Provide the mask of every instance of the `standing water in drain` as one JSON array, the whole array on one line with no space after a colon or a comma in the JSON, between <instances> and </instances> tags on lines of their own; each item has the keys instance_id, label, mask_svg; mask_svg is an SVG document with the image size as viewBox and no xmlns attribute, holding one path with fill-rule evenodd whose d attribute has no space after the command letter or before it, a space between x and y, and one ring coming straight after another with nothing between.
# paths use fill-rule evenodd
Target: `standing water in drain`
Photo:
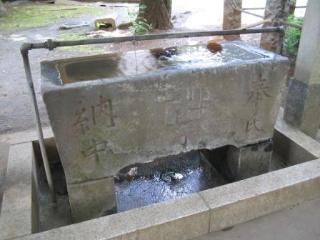
<instances>
[{"instance_id":1,"label":"standing water in drain","mask_svg":"<svg viewBox=\"0 0 320 240\"><path fill-rule=\"evenodd\" d=\"M189 194L197 192L214 187L226 184L227 182L199 151L194 151L184 154L157 159L153 162L144 164L138 164L127 167L119 172L116 179L116 195L118 212L140 207L185 196Z\"/></svg>"}]
</instances>

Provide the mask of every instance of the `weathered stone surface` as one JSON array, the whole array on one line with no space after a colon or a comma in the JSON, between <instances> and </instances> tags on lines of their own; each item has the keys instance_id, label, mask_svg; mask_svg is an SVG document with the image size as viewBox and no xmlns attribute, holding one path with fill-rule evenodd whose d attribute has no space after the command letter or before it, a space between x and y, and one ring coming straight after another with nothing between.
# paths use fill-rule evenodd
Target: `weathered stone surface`
<instances>
[{"instance_id":1,"label":"weathered stone surface","mask_svg":"<svg viewBox=\"0 0 320 240\"><path fill-rule=\"evenodd\" d=\"M89 219L93 216L102 216L106 214L114 213L116 210L116 204L114 182L113 176L108 178L104 178L99 180L95 180L77 184L70 184L68 187L69 200L72 204L71 205L72 215L74 222L77 222Z\"/></svg>"},{"instance_id":2,"label":"weathered stone surface","mask_svg":"<svg viewBox=\"0 0 320 240\"><path fill-rule=\"evenodd\" d=\"M273 147L272 144L272 140L267 140L267 141L239 148L230 147L228 151L227 162L233 176L234 180L239 180L243 179L262 174L268 172L272 155L272 151Z\"/></svg>"},{"instance_id":3,"label":"weathered stone surface","mask_svg":"<svg viewBox=\"0 0 320 240\"><path fill-rule=\"evenodd\" d=\"M87 63L85 58L42 63L43 75L43 95L47 108L66 176L68 185L115 175L120 169L130 164L151 161L156 158L202 148L212 149L220 146L231 145L239 147L265 140L271 138L279 106L279 91L286 77L287 62L285 58L239 43L230 43L222 46L226 51L222 53L221 62L208 61L205 65L199 65L184 67L175 66L161 67L155 57L148 51L138 52L136 59L141 59L138 67L138 75L124 75L132 72L119 68L125 62L130 65L134 65L134 58L128 63L129 54L92 57ZM106 60L105 67L112 66L105 72L95 72ZM64 84L66 77L74 78L72 84ZM76 78L84 80L98 79L94 81L75 82ZM80 69L81 74L75 69ZM81 63L77 68L77 62Z\"/></svg>"},{"instance_id":4,"label":"weathered stone surface","mask_svg":"<svg viewBox=\"0 0 320 240\"><path fill-rule=\"evenodd\" d=\"M75 239L79 240L86 239L138 240L148 236L150 240L166 239L171 240L176 240L178 235L182 239L192 239L198 236L205 234L210 231L218 231L253 219L308 200L320 197L320 160L315 160L277 171L205 191L175 200L152 205L143 208L135 209L121 213L108 216L32 235L20 238L24 240L32 240Z\"/></svg>"},{"instance_id":5,"label":"weathered stone surface","mask_svg":"<svg viewBox=\"0 0 320 240\"><path fill-rule=\"evenodd\" d=\"M200 194L210 207L211 211L210 227L210 231L218 231L253 219L308 200L320 197L320 178L319 174L320 166L320 160L315 160L309 162L258 176L234 183L201 192Z\"/></svg>"},{"instance_id":6,"label":"weathered stone surface","mask_svg":"<svg viewBox=\"0 0 320 240\"><path fill-rule=\"evenodd\" d=\"M320 36L320 24L318 20L320 13L320 2L316 0L309 0L305 15L301 38L300 41L297 59L296 61L295 76L296 79L307 84L320 84L320 67L319 69L320 61L320 48L319 44Z\"/></svg>"},{"instance_id":7,"label":"weathered stone surface","mask_svg":"<svg viewBox=\"0 0 320 240\"><path fill-rule=\"evenodd\" d=\"M314 137L316 135L320 125L320 119L314 114L320 110L320 84L311 84L309 85L301 81L295 79L291 79L289 85L288 94L286 103L284 117L287 122L296 127L299 127L307 134Z\"/></svg>"},{"instance_id":8,"label":"weathered stone surface","mask_svg":"<svg viewBox=\"0 0 320 240\"><path fill-rule=\"evenodd\" d=\"M175 200L147 206L142 208L132 210L72 225L29 236L22 239L52 240L50 239L69 239L86 240L91 239L126 240L169 240L180 239L185 240L194 238L208 233L209 229L209 208L198 194L194 194Z\"/></svg>"},{"instance_id":9,"label":"weathered stone surface","mask_svg":"<svg viewBox=\"0 0 320 240\"><path fill-rule=\"evenodd\" d=\"M285 120L292 125L298 127L305 133L312 137L316 137L320 124L319 111L320 113L320 49L319 45L320 37L320 24L318 20L320 16L320 2L316 0L310 0L308 3L308 7L306 13L296 64L295 74L294 78L290 83L287 96L284 117Z\"/></svg>"},{"instance_id":10,"label":"weathered stone surface","mask_svg":"<svg viewBox=\"0 0 320 240\"><path fill-rule=\"evenodd\" d=\"M32 172L33 150L31 142L27 143L15 145L10 147L6 178L0 217L0 239L10 239L30 234L32 233Z\"/></svg>"},{"instance_id":11,"label":"weathered stone surface","mask_svg":"<svg viewBox=\"0 0 320 240\"><path fill-rule=\"evenodd\" d=\"M320 158L320 147L319 142L295 128L288 124L283 120L283 111L280 111L279 113L277 122L275 128L275 133L273 138L274 146L274 153L279 155L283 159L286 166L290 166L312 160Z\"/></svg>"},{"instance_id":12,"label":"weathered stone surface","mask_svg":"<svg viewBox=\"0 0 320 240\"><path fill-rule=\"evenodd\" d=\"M287 95L287 96L284 116L287 122L294 126L300 126L302 122L303 118L304 102L305 97L306 99L308 89L308 85L305 83L298 81L295 79L291 79L289 80L288 93L291 93Z\"/></svg>"}]
</instances>

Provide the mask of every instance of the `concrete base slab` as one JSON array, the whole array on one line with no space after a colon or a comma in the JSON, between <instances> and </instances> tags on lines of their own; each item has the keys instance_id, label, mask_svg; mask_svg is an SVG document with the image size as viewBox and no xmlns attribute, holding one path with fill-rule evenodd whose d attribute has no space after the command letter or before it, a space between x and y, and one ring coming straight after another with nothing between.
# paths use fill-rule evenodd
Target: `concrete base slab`
<instances>
[{"instance_id":1,"label":"concrete base slab","mask_svg":"<svg viewBox=\"0 0 320 240\"><path fill-rule=\"evenodd\" d=\"M28 130L24 131L12 133L0 135L0 143L4 143L12 145L15 144L20 144L22 143L34 141L38 139L37 131L33 130ZM51 127L44 127L43 130L44 136L45 138L49 138L53 137L53 133L52 132Z\"/></svg>"},{"instance_id":2,"label":"concrete base slab","mask_svg":"<svg viewBox=\"0 0 320 240\"><path fill-rule=\"evenodd\" d=\"M319 223L320 219L320 198L315 200L309 201L291 208L280 211L242 224L237 225L232 228L217 232L213 232L192 240L246 240L250 239L261 240L282 240L286 239L295 240L312 240L319 239L320 233Z\"/></svg>"},{"instance_id":3,"label":"concrete base slab","mask_svg":"<svg viewBox=\"0 0 320 240\"><path fill-rule=\"evenodd\" d=\"M31 143L25 143L23 144L15 145L10 148L7 172L1 212L0 219L0 239L7 239L32 234L32 171L33 151Z\"/></svg>"},{"instance_id":4,"label":"concrete base slab","mask_svg":"<svg viewBox=\"0 0 320 240\"><path fill-rule=\"evenodd\" d=\"M291 165L297 164L314 159L320 158L320 151L319 142L308 136L302 132L298 129L291 126L285 122L282 118L282 110L279 115L278 120L275 127L274 140L274 144L278 146L273 149L286 161L285 163L290 166Z\"/></svg>"},{"instance_id":5,"label":"concrete base slab","mask_svg":"<svg viewBox=\"0 0 320 240\"><path fill-rule=\"evenodd\" d=\"M209 219L209 209L198 194L194 194L174 201L170 201L124 212L93 220L88 221L73 225L56 229L42 233L29 236L23 239L35 239L39 240L44 239L75 239L79 240L98 239L139 239L143 240L158 239L188 239L208 233Z\"/></svg>"},{"instance_id":6,"label":"concrete base slab","mask_svg":"<svg viewBox=\"0 0 320 240\"><path fill-rule=\"evenodd\" d=\"M4 184L7 167L7 162L9 150L9 145L5 143L0 143L0 210L1 212L2 198L4 188Z\"/></svg>"},{"instance_id":7,"label":"concrete base slab","mask_svg":"<svg viewBox=\"0 0 320 240\"><path fill-rule=\"evenodd\" d=\"M152 205L145 207L84 222L28 236L22 239L128 239L191 239L203 235L212 231L218 231L234 225L248 221L257 217L262 216L281 209L289 207L307 200L320 197L320 159L290 167L280 170L198 193L180 199Z\"/></svg>"},{"instance_id":8,"label":"concrete base slab","mask_svg":"<svg viewBox=\"0 0 320 240\"><path fill-rule=\"evenodd\" d=\"M211 213L211 221L210 232L218 231L253 219L290 206L300 203L302 199L306 200L320 197L320 160L315 160L309 162L280 170L248 179L230 184L210 190L204 191L199 193L210 207Z\"/></svg>"},{"instance_id":9,"label":"concrete base slab","mask_svg":"<svg viewBox=\"0 0 320 240\"><path fill-rule=\"evenodd\" d=\"M287 208L311 199L320 198L320 160L311 160L317 158L320 144L303 134L292 129L286 129L286 125L278 124L275 139L275 149L283 147L279 152L285 156L295 157L293 153L299 153L299 157L287 163L296 165L272 172L197 193L178 199L131 210L95 219L80 223L58 228L41 233L28 235L21 239L131 239L157 239L192 239L207 234L212 231L218 231L282 209ZM1 215L0 220L2 217L11 218L6 215ZM299 142L292 144L293 139Z\"/></svg>"}]
</instances>

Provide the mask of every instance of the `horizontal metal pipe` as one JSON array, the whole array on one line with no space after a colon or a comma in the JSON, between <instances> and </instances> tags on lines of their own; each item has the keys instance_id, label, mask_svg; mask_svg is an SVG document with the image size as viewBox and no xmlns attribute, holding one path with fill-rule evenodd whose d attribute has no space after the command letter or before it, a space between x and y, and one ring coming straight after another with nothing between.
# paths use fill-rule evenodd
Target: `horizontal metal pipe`
<instances>
[{"instance_id":1,"label":"horizontal metal pipe","mask_svg":"<svg viewBox=\"0 0 320 240\"><path fill-rule=\"evenodd\" d=\"M243 29L227 30L207 31L187 32L169 33L153 34L118 37L109 38L91 39L87 39L68 41L54 41L49 39L45 42L39 43L25 43L21 48L28 50L45 48L51 50L58 47L74 46L83 45L97 44L112 43L116 43L134 41L154 40L161 39L168 39L183 38L194 37L217 36L232 35L249 34L260 33L283 32L284 28L281 26L278 27L255 28L251 29Z\"/></svg>"}]
</instances>

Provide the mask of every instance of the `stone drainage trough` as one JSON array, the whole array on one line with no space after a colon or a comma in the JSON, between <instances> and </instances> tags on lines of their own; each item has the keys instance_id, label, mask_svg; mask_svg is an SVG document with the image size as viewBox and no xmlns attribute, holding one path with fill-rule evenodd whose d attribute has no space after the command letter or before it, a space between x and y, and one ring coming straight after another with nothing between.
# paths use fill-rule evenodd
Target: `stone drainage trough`
<instances>
[{"instance_id":1,"label":"stone drainage trough","mask_svg":"<svg viewBox=\"0 0 320 240\"><path fill-rule=\"evenodd\" d=\"M224 43L222 52L213 53L203 45L174 47L169 49L157 49L42 62L42 93L48 112L65 175L73 221L77 222L101 216L104 212L117 212L114 181L114 176L123 168L132 164L152 162L154 159L202 149L210 150L230 145L223 168L228 168L229 176L233 181L268 172L272 151L272 136L280 101L280 89L286 78L288 63L286 58L250 46L240 42Z\"/></svg>"},{"instance_id":2,"label":"stone drainage trough","mask_svg":"<svg viewBox=\"0 0 320 240\"><path fill-rule=\"evenodd\" d=\"M4 192L0 218L0 239L12 239L16 238L28 240L35 239L87 239L192 239L210 232L222 230L227 228L282 209L290 207L308 200L320 197L320 144L303 133L288 126L279 117L273 137L274 147L271 172L252 177L247 179L230 183L167 201L125 211L72 225L70 208L68 204L68 196L63 193L63 186L65 182L59 173L60 163L53 137L45 140L58 197L57 205L52 205L48 199L48 187L42 175L41 158L37 141L30 139L19 139L10 148L6 180L6 187Z\"/></svg>"}]
</instances>

